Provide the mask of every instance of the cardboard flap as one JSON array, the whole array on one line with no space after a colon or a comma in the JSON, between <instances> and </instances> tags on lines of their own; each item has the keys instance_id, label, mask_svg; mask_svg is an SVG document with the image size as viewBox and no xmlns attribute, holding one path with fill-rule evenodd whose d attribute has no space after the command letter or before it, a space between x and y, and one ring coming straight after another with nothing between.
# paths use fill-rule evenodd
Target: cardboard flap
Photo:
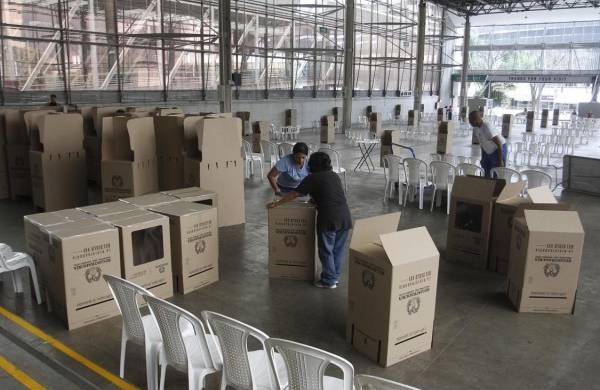
<instances>
[{"instance_id":1,"label":"cardboard flap","mask_svg":"<svg viewBox=\"0 0 600 390\"><path fill-rule=\"evenodd\" d=\"M103 128L105 122L104 122L103 118L107 116L112 116L117 113L120 109L124 115L125 111L125 108L121 106L113 106L111 107L92 107L92 117L93 125L98 135L101 136Z\"/></svg>"},{"instance_id":2,"label":"cardboard flap","mask_svg":"<svg viewBox=\"0 0 600 390\"><path fill-rule=\"evenodd\" d=\"M519 181L514 183L508 183L506 184L497 198L497 202L505 202L520 197L525 187L525 181Z\"/></svg>"},{"instance_id":3,"label":"cardboard flap","mask_svg":"<svg viewBox=\"0 0 600 390\"><path fill-rule=\"evenodd\" d=\"M157 154L161 156L182 156L183 153L184 139L183 117L173 116L156 116L154 119L155 133L157 149Z\"/></svg>"},{"instance_id":4,"label":"cardboard flap","mask_svg":"<svg viewBox=\"0 0 600 390\"><path fill-rule=\"evenodd\" d=\"M203 116L195 115L197 116L188 116L183 119L184 139L184 147L185 155L189 157L195 157L199 156L198 144L198 140L197 136L196 127L201 119L203 119Z\"/></svg>"},{"instance_id":5,"label":"cardboard flap","mask_svg":"<svg viewBox=\"0 0 600 390\"><path fill-rule=\"evenodd\" d=\"M24 119L19 110L15 109L7 109L4 113L4 119L6 134L6 143L10 145L25 145L29 144L29 138L26 131Z\"/></svg>"},{"instance_id":6,"label":"cardboard flap","mask_svg":"<svg viewBox=\"0 0 600 390\"><path fill-rule=\"evenodd\" d=\"M379 237L389 260L394 265L402 264L436 256L439 256L439 252L425 226L416 228L409 229L387 234L383 234Z\"/></svg>"},{"instance_id":7,"label":"cardboard flap","mask_svg":"<svg viewBox=\"0 0 600 390\"><path fill-rule=\"evenodd\" d=\"M54 110L36 110L24 112L23 116L26 129L28 133L38 128L38 117L46 115L50 113L54 113L58 112L54 109Z\"/></svg>"},{"instance_id":8,"label":"cardboard flap","mask_svg":"<svg viewBox=\"0 0 600 390\"><path fill-rule=\"evenodd\" d=\"M127 121L127 130L129 134L129 139L134 161L150 159L154 158L156 155L156 143L153 118L151 117L144 117L142 118L134 118Z\"/></svg>"},{"instance_id":9,"label":"cardboard flap","mask_svg":"<svg viewBox=\"0 0 600 390\"><path fill-rule=\"evenodd\" d=\"M576 211L539 210L538 210L524 209L524 217L528 227L529 231L540 232L575 233L583 233L584 231L579 217Z\"/></svg>"},{"instance_id":10,"label":"cardboard flap","mask_svg":"<svg viewBox=\"0 0 600 390\"><path fill-rule=\"evenodd\" d=\"M43 146L43 150L48 153L53 152L64 152L77 151L83 149L83 119L81 114L75 113L71 114L49 115L42 116L39 122L40 141Z\"/></svg>"},{"instance_id":11,"label":"cardboard flap","mask_svg":"<svg viewBox=\"0 0 600 390\"><path fill-rule=\"evenodd\" d=\"M457 176L452 189L452 196L475 200L486 200L498 196L506 184L504 179L493 179L475 176Z\"/></svg>"},{"instance_id":12,"label":"cardboard flap","mask_svg":"<svg viewBox=\"0 0 600 390\"><path fill-rule=\"evenodd\" d=\"M357 250L371 243L380 243L380 235L387 233L396 232L399 224L401 213L397 212L363 219L357 219L354 224L350 245L350 249Z\"/></svg>"},{"instance_id":13,"label":"cardboard flap","mask_svg":"<svg viewBox=\"0 0 600 390\"><path fill-rule=\"evenodd\" d=\"M558 202L549 187L545 186L540 187L532 188L527 189L527 193L529 198L533 203L540 204L554 204L558 203Z\"/></svg>"},{"instance_id":14,"label":"cardboard flap","mask_svg":"<svg viewBox=\"0 0 600 390\"><path fill-rule=\"evenodd\" d=\"M198 148L202 153L202 161L211 162L233 160L239 160L241 156L242 136L241 138L242 126L242 121L238 118L204 118L198 122L196 129L198 140Z\"/></svg>"},{"instance_id":15,"label":"cardboard flap","mask_svg":"<svg viewBox=\"0 0 600 390\"><path fill-rule=\"evenodd\" d=\"M116 117L104 117L102 120L102 160L119 160L132 161L133 157L131 151L129 136L127 130L127 124L128 118L123 116L118 116Z\"/></svg>"},{"instance_id":16,"label":"cardboard flap","mask_svg":"<svg viewBox=\"0 0 600 390\"><path fill-rule=\"evenodd\" d=\"M538 204L530 203L519 205L517 209L514 214L514 218L524 218L524 210L549 210L568 211L569 207L565 204L559 203L542 203Z\"/></svg>"}]
</instances>

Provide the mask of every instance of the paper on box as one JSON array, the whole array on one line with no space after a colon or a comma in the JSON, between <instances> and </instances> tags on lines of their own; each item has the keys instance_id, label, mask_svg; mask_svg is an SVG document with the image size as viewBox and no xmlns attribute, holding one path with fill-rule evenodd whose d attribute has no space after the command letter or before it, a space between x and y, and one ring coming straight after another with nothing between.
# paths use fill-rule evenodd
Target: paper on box
<instances>
[{"instance_id":1,"label":"paper on box","mask_svg":"<svg viewBox=\"0 0 600 390\"><path fill-rule=\"evenodd\" d=\"M302 202L289 202L278 207L269 209L268 213L269 269L269 276L273 278L279 278L299 280L313 280L318 272L318 257L315 250L316 244L315 236L316 216L316 209L313 204Z\"/></svg>"},{"instance_id":2,"label":"paper on box","mask_svg":"<svg viewBox=\"0 0 600 390\"><path fill-rule=\"evenodd\" d=\"M176 202L180 199L174 196L161 193L155 193L153 194L149 194L133 197L121 199L122 202L128 203L139 208L143 208L146 209L157 206L171 203Z\"/></svg>"},{"instance_id":3,"label":"paper on box","mask_svg":"<svg viewBox=\"0 0 600 390\"><path fill-rule=\"evenodd\" d=\"M104 217L117 214L138 210L138 207L128 203L121 201L116 201L112 202L104 203L77 208L81 211L96 217Z\"/></svg>"},{"instance_id":4,"label":"paper on box","mask_svg":"<svg viewBox=\"0 0 600 390\"><path fill-rule=\"evenodd\" d=\"M400 216L400 212L356 221L350 245L348 299L347 338L354 348L382 366L387 367L431 348L436 297L439 254L426 228L422 227L396 232Z\"/></svg>"},{"instance_id":5,"label":"paper on box","mask_svg":"<svg viewBox=\"0 0 600 390\"><path fill-rule=\"evenodd\" d=\"M518 312L567 313L573 313L577 289L584 238L584 231L576 211L536 210L522 210L522 214L515 215L511 245L511 252L508 275L508 296Z\"/></svg>"},{"instance_id":6,"label":"paper on box","mask_svg":"<svg viewBox=\"0 0 600 390\"><path fill-rule=\"evenodd\" d=\"M173 277L175 289L178 293L185 294L218 281L219 275L219 248L217 207L208 206L181 201L166 204L150 208L154 212L162 214L168 217L170 221L172 265Z\"/></svg>"}]
</instances>

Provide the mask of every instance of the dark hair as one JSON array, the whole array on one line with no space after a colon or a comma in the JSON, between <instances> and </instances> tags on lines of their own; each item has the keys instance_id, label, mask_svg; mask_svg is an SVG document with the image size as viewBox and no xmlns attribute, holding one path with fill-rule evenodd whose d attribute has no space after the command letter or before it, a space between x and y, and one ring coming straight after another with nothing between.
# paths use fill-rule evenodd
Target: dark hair
<instances>
[{"instance_id":1,"label":"dark hair","mask_svg":"<svg viewBox=\"0 0 600 390\"><path fill-rule=\"evenodd\" d=\"M480 116L480 112L475 110L469 113L469 120L473 120L478 116Z\"/></svg>"},{"instance_id":2,"label":"dark hair","mask_svg":"<svg viewBox=\"0 0 600 390\"><path fill-rule=\"evenodd\" d=\"M55 98L58 96L54 94L52 94L51 93L50 98Z\"/></svg>"},{"instance_id":3,"label":"dark hair","mask_svg":"<svg viewBox=\"0 0 600 390\"><path fill-rule=\"evenodd\" d=\"M332 170L331 159L326 153L322 152L314 152L310 157L308 163L308 169L311 173L315 173Z\"/></svg>"},{"instance_id":4,"label":"dark hair","mask_svg":"<svg viewBox=\"0 0 600 390\"><path fill-rule=\"evenodd\" d=\"M300 153L305 155L305 156L309 154L309 149L306 143L302 142L297 142L293 147L292 152L293 154L297 154Z\"/></svg>"}]
</instances>

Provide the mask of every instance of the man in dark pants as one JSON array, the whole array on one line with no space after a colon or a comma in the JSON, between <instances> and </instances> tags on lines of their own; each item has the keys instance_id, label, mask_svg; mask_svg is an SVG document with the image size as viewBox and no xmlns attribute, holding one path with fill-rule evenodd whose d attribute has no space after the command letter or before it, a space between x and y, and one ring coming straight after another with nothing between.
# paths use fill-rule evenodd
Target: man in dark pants
<instances>
[{"instance_id":1,"label":"man in dark pants","mask_svg":"<svg viewBox=\"0 0 600 390\"><path fill-rule=\"evenodd\" d=\"M317 224L318 249L322 268L321 279L314 284L318 287L332 289L337 287L344 258L345 245L347 241L352 224L351 218L342 183L338 175L332 171L331 161L328 155L322 152L316 152L311 155L308 164L309 175L293 190L284 194L280 200L267 204L269 209L290 201L304 194L310 194L318 209Z\"/></svg>"},{"instance_id":2,"label":"man in dark pants","mask_svg":"<svg viewBox=\"0 0 600 390\"><path fill-rule=\"evenodd\" d=\"M473 128L481 146L481 167L484 169L486 177L491 177L491 169L498 167L503 167L506 165L507 151L506 141L501 134L495 127L490 125L482 120L480 111L472 111L469 115L469 120L470 124Z\"/></svg>"}]
</instances>

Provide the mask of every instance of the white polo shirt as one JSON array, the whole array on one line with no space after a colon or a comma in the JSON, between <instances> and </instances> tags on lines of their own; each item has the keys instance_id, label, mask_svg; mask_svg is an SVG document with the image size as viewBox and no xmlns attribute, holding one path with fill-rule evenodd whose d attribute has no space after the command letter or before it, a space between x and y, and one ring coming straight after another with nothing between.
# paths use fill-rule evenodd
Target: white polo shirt
<instances>
[{"instance_id":1,"label":"white polo shirt","mask_svg":"<svg viewBox=\"0 0 600 390\"><path fill-rule=\"evenodd\" d=\"M503 146L506 142L506 141L499 131L494 126L490 126L487 122L483 121L481 127L473 127L481 147L486 154L490 154L494 153L497 149L497 145L492 139L497 136Z\"/></svg>"}]
</instances>

